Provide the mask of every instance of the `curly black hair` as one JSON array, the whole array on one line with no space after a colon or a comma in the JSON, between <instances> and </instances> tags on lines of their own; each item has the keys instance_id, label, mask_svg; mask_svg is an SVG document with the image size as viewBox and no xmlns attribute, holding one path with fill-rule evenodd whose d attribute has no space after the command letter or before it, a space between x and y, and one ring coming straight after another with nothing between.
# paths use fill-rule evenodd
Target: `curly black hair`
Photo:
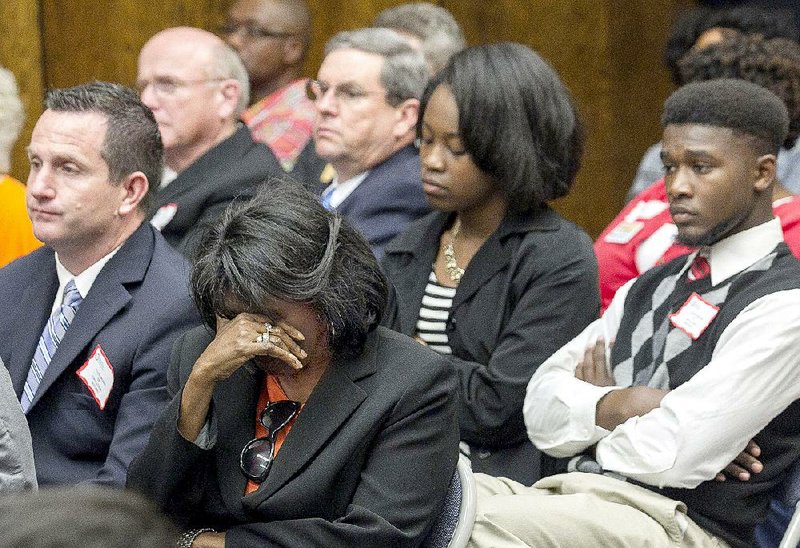
<instances>
[{"instance_id":1,"label":"curly black hair","mask_svg":"<svg viewBox=\"0 0 800 548\"><path fill-rule=\"evenodd\" d=\"M674 83L679 86L685 83L681 76L678 66L679 60L690 51L700 36L707 30L715 28L736 30L746 34L758 34L766 38L784 38L797 42L800 38L800 31L793 17L786 17L785 11L754 6L742 6L734 8L722 9L694 8L681 13L674 21L666 46L663 61L670 71Z\"/></svg>"},{"instance_id":2,"label":"curly black hair","mask_svg":"<svg viewBox=\"0 0 800 548\"><path fill-rule=\"evenodd\" d=\"M784 38L766 39L759 35L744 35L738 34L702 49L689 52L678 64L684 82L704 81L719 78L738 78L763 86L779 97L785 103L789 116L789 130L783 146L791 149L800 133L800 44Z\"/></svg>"},{"instance_id":3,"label":"curly black hair","mask_svg":"<svg viewBox=\"0 0 800 548\"><path fill-rule=\"evenodd\" d=\"M665 127L671 124L695 124L726 128L754 138L753 147L759 154L776 154L786 137L789 125L789 119L786 107L777 96L762 86L740 79L721 78L707 81L690 83L681 87L666 100L661 124Z\"/></svg>"}]
</instances>

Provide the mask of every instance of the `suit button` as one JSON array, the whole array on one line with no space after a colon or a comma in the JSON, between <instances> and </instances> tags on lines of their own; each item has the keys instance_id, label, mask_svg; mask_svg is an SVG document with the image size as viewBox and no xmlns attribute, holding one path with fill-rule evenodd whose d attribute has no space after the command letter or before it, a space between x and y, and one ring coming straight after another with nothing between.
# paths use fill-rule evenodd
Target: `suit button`
<instances>
[{"instance_id":1,"label":"suit button","mask_svg":"<svg viewBox=\"0 0 800 548\"><path fill-rule=\"evenodd\" d=\"M451 332L455 330L456 324L457 323L455 318L450 318L447 324L446 328L448 332Z\"/></svg>"}]
</instances>

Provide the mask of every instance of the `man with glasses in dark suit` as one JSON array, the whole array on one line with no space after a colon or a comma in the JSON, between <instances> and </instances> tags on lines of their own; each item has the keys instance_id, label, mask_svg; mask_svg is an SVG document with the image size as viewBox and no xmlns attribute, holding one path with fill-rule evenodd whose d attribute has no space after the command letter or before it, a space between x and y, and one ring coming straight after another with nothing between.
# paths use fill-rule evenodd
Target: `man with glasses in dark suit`
<instances>
[{"instance_id":1,"label":"man with glasses in dark suit","mask_svg":"<svg viewBox=\"0 0 800 548\"><path fill-rule=\"evenodd\" d=\"M207 224L217 218L233 200L252 196L256 187L271 176L284 174L275 157L266 146L254 142L247 127L239 122L239 116L248 104L249 88L247 73L238 55L217 36L198 28L178 27L159 32L145 44L139 55L137 85L143 103L152 110L162 136L166 169L155 198L155 209L150 222L162 232L167 241L186 256L190 256L197 238Z\"/></svg>"},{"instance_id":2,"label":"man with glasses in dark suit","mask_svg":"<svg viewBox=\"0 0 800 548\"><path fill-rule=\"evenodd\" d=\"M419 155L413 146L421 96L427 81L427 66L422 55L397 33L388 29L370 28L336 34L326 45L325 56L316 80L309 81L308 92L315 102L317 113L314 136L317 153L330 162L336 173L332 183L321 193L324 206L342 214L365 236L376 256L381 257L385 245L411 222L429 211L421 185Z\"/></svg>"}]
</instances>

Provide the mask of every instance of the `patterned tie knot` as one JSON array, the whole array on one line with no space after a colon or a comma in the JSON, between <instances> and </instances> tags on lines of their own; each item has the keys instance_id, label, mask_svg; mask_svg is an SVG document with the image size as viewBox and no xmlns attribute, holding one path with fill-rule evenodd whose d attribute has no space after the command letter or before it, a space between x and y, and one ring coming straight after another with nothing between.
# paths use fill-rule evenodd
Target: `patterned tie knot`
<instances>
[{"instance_id":1,"label":"patterned tie knot","mask_svg":"<svg viewBox=\"0 0 800 548\"><path fill-rule=\"evenodd\" d=\"M695 257L691 265L688 277L690 281L695 281L704 279L710 274L711 268L708 259L704 255L698 254Z\"/></svg>"},{"instance_id":2,"label":"patterned tie knot","mask_svg":"<svg viewBox=\"0 0 800 548\"><path fill-rule=\"evenodd\" d=\"M66 306L70 307L74 309L79 305L82 300L82 298L76 286L74 279L71 279L66 285L64 289L63 296L63 302L62 306Z\"/></svg>"}]
</instances>

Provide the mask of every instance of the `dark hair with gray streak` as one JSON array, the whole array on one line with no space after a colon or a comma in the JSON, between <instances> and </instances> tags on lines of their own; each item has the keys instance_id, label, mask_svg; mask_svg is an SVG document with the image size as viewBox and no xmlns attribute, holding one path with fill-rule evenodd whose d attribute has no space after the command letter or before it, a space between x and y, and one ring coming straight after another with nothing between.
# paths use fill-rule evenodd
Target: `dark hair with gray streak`
<instances>
[{"instance_id":1,"label":"dark hair with gray streak","mask_svg":"<svg viewBox=\"0 0 800 548\"><path fill-rule=\"evenodd\" d=\"M271 179L248 203L230 206L220 220L203 235L195 253L191 278L192 295L207 324L214 327L217 316L232 318L244 307L252 313L265 313L265 303L274 299L311 305L329 327L329 346L335 356L352 356L361 353L368 333L378 325L387 302L388 284L367 242L346 220L322 207L318 198L293 181Z\"/></svg>"},{"instance_id":2,"label":"dark hair with gray streak","mask_svg":"<svg viewBox=\"0 0 800 548\"><path fill-rule=\"evenodd\" d=\"M47 94L45 101L45 108L53 111L75 113L89 112L105 115L108 123L103 145L100 154L107 164L111 181L117 183L129 174L140 171L147 177L151 189L157 187L161 179L163 162L163 146L157 124L151 111L143 104L134 90L121 85L103 82L93 82L69 88L51 90ZM138 206L145 212L149 211L152 201L152 193L148 191Z\"/></svg>"},{"instance_id":3,"label":"dark hair with gray streak","mask_svg":"<svg viewBox=\"0 0 800 548\"><path fill-rule=\"evenodd\" d=\"M401 35L392 30L384 28L364 28L356 30L337 33L328 42L325 47L325 56L338 49L352 49L384 57L384 62L380 75L380 81L387 91L386 100L389 104L396 107L405 100L413 98L420 99L428 79L427 65L423 55L412 47Z\"/></svg>"}]
</instances>

